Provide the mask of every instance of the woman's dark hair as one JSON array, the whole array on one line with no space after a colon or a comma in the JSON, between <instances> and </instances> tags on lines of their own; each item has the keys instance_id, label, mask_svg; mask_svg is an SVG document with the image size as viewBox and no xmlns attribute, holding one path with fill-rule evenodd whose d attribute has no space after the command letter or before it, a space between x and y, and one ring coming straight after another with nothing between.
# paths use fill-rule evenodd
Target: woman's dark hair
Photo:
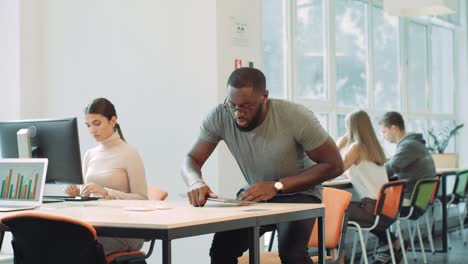
<instances>
[{"instance_id":1,"label":"woman's dark hair","mask_svg":"<svg viewBox=\"0 0 468 264\"><path fill-rule=\"evenodd\" d=\"M97 98L92 101L89 104L85 109L84 112L86 114L99 114L105 117L109 120L111 120L114 115L117 119L117 114L114 106L108 99L104 98ZM116 123L114 128L116 129L119 134L121 138L121 139L125 141L125 139L121 130L120 125Z\"/></svg>"}]
</instances>

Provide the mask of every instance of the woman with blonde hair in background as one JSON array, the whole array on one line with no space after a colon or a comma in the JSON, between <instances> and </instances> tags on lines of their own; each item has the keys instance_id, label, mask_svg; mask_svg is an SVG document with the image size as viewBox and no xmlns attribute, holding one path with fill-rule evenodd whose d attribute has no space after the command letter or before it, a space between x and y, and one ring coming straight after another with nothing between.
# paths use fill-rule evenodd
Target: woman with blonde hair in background
<instances>
[{"instance_id":1,"label":"woman with blonde hair in background","mask_svg":"<svg viewBox=\"0 0 468 264\"><path fill-rule=\"evenodd\" d=\"M347 115L345 119L347 132L344 136L338 139L337 144L340 151L343 151L343 159L346 177L350 179L354 188L359 195L360 201L351 203L348 208L349 221L354 221L365 227L371 227L375 220L374 213L376 202L381 186L389 181L388 180L384 164L386 160L385 154L377 138L369 116L364 110L357 110ZM386 239L385 231L389 224L385 219L381 218L377 227L372 231L384 245ZM394 248L399 246L398 240L394 238Z\"/></svg>"}]
</instances>

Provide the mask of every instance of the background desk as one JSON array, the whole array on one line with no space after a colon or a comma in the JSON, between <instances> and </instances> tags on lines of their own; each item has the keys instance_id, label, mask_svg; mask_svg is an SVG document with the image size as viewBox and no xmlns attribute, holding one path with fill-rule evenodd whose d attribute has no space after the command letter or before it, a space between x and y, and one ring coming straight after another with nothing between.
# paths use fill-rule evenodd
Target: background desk
<instances>
[{"instance_id":1,"label":"background desk","mask_svg":"<svg viewBox=\"0 0 468 264\"><path fill-rule=\"evenodd\" d=\"M347 178L343 178L339 179L335 179L328 181L322 183L322 186L325 187L339 188L340 189L351 188L352 186L351 180Z\"/></svg>"},{"instance_id":2,"label":"background desk","mask_svg":"<svg viewBox=\"0 0 468 264\"><path fill-rule=\"evenodd\" d=\"M99 236L123 237L132 238L157 239L162 240L163 248L163 263L167 264L171 263L171 240L181 238L217 232L246 228L250 229L249 237L250 243L250 263L259 264L259 230L261 226L266 225L311 218L318 218L319 234L319 263L324 263L324 208L322 204L295 204L261 203L249 206L230 206L226 204L209 202L205 207L195 208L187 204L187 201L169 202L147 201L109 200L101 200L89 202L69 202L46 204L35 210L72 217L88 222L96 228ZM139 212L123 210L129 206L157 206L164 204L172 209ZM4 216L11 213L0 213L0 217Z\"/></svg>"}]
</instances>

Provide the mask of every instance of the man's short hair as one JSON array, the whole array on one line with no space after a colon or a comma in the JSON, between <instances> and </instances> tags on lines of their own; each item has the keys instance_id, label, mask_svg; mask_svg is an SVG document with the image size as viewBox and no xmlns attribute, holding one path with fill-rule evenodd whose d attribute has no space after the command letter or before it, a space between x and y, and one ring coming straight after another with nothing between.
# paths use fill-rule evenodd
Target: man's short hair
<instances>
[{"instance_id":1,"label":"man's short hair","mask_svg":"<svg viewBox=\"0 0 468 264\"><path fill-rule=\"evenodd\" d=\"M227 82L227 85L236 88L252 87L258 92L262 92L266 90L266 80L264 74L259 70L255 68L251 68L243 67L245 68L240 68L233 71L230 76Z\"/></svg>"},{"instance_id":2,"label":"man's short hair","mask_svg":"<svg viewBox=\"0 0 468 264\"><path fill-rule=\"evenodd\" d=\"M379 124L379 125L383 125L386 127L390 127L393 125L397 127L401 130L403 131L405 130L405 126L403 118L401 114L397 112L393 111L392 111L384 114L382 118L380 119Z\"/></svg>"}]
</instances>

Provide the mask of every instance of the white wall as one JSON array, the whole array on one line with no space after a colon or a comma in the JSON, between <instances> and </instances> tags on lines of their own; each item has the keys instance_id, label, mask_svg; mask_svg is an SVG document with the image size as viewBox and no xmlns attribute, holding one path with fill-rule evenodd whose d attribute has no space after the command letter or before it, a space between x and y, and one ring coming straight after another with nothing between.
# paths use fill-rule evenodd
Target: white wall
<instances>
[{"instance_id":1,"label":"white wall","mask_svg":"<svg viewBox=\"0 0 468 264\"><path fill-rule=\"evenodd\" d=\"M107 97L115 104L122 129L128 143L136 147L143 158L149 183L165 188L169 193L169 200L178 198L178 194L187 191L179 174L182 158L197 135L202 119L209 110L224 99L227 75L233 70L233 58L243 58L247 64L250 59L258 67L261 62L260 0L225 1L203 0L164 1L160 0L41 0L21 0L19 5L20 37L18 88L10 85L11 93L19 99L11 103L17 113L2 113L4 119L27 118L44 118L78 116L82 152L96 144L83 125L82 111L90 100L97 97ZM203 168L204 177L216 192L232 195L232 191L243 184L239 170L225 148L221 146L220 151L215 152ZM173 263L209 263L208 253L212 235L175 240L173 244ZM238 34L232 32L232 17L243 23L248 23L248 46L236 47L232 40ZM161 263L159 242L150 263Z\"/></svg>"},{"instance_id":2,"label":"white wall","mask_svg":"<svg viewBox=\"0 0 468 264\"><path fill-rule=\"evenodd\" d=\"M19 66L20 70L19 76L20 92L20 116L30 118L38 118L42 116L43 110L48 103L46 93L44 93L44 73L46 69L44 67L44 48L42 18L44 14L41 10L42 6L40 1L26 0L28 1L18 1L20 4L20 13L19 22L20 30L19 34L20 40L19 46L20 50Z\"/></svg>"},{"instance_id":3,"label":"white wall","mask_svg":"<svg viewBox=\"0 0 468 264\"><path fill-rule=\"evenodd\" d=\"M19 45L20 41L19 36L19 3L15 1L8 1L0 0L0 39L3 39L0 42L0 95L1 101L0 120L12 118L19 118L20 112L19 105Z\"/></svg>"}]
</instances>

